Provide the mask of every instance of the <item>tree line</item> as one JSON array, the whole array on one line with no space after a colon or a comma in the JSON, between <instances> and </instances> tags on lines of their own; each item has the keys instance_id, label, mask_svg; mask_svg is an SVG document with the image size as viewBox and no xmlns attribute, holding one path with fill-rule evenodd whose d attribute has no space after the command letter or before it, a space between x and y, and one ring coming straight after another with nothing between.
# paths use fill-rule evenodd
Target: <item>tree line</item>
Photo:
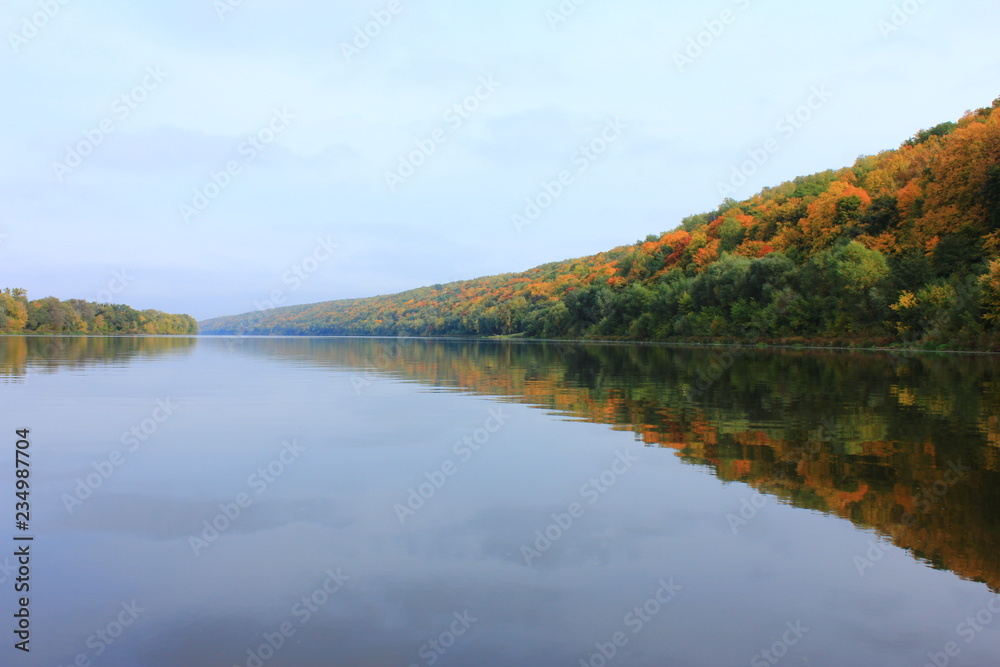
<instances>
[{"instance_id":1,"label":"tree line","mask_svg":"<svg viewBox=\"0 0 1000 667\"><path fill-rule=\"evenodd\" d=\"M62 301L55 297L50 297L29 301L26 290L19 288L7 288L0 292L0 333L119 334L198 334L198 324L191 316L170 314L154 310L138 311L126 305L105 303L99 304L77 299Z\"/></svg>"}]
</instances>

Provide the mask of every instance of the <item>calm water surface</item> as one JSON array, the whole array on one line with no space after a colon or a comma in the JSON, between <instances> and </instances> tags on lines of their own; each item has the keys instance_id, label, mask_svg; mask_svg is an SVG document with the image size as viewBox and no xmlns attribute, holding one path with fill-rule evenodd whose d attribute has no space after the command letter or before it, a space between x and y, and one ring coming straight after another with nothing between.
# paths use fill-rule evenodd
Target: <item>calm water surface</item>
<instances>
[{"instance_id":1,"label":"calm water surface","mask_svg":"<svg viewBox=\"0 0 1000 667\"><path fill-rule=\"evenodd\" d=\"M206 338L0 338L0 345L0 496L4 500L3 554L13 553L15 428L31 428L32 642L29 656L13 650L14 577L0 555L0 603L6 623L0 665L190 666L671 665L1000 665L1000 362L992 357L801 351L713 350L644 346L407 340Z\"/></svg>"}]
</instances>

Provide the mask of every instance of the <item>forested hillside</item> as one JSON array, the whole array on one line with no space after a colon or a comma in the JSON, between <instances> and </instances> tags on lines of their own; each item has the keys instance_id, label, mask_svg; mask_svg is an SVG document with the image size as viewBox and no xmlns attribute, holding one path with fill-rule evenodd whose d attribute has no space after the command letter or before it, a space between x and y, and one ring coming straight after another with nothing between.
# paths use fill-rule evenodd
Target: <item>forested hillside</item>
<instances>
[{"instance_id":1,"label":"forested hillside","mask_svg":"<svg viewBox=\"0 0 1000 667\"><path fill-rule=\"evenodd\" d=\"M652 340L806 341L1000 349L1000 98L991 105L919 133L897 149L859 158L853 166L802 177L763 191L744 201L726 200L717 210L684 219L676 229L594 256L544 265L525 272L421 288L394 295L261 311L202 323L203 333L239 334L528 336Z\"/></svg>"},{"instance_id":2,"label":"forested hillside","mask_svg":"<svg viewBox=\"0 0 1000 667\"><path fill-rule=\"evenodd\" d=\"M65 301L52 297L29 301L25 290L8 288L0 292L0 333L56 333L73 334L82 333L105 334L194 334L198 332L197 322L188 315L173 315L154 310L137 311L125 305L113 304L98 304L76 299Z\"/></svg>"}]
</instances>

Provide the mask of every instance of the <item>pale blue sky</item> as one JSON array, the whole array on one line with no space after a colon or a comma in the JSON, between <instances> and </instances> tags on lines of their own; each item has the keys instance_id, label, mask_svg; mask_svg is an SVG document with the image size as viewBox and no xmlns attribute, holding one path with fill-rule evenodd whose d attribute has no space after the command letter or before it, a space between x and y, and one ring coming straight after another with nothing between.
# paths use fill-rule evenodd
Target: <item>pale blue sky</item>
<instances>
[{"instance_id":1,"label":"pale blue sky","mask_svg":"<svg viewBox=\"0 0 1000 667\"><path fill-rule=\"evenodd\" d=\"M282 305L377 294L508 271L603 250L675 227L683 216L716 208L722 198L718 187L752 151L774 137L779 148L735 195L739 198L797 175L848 165L858 156L897 146L917 130L951 119L1000 97L999 5L983 2L725 0L711 3L587 0L563 21L552 21L560 0L440 1L180 0L141 3L106 0L7 0L0 14L0 79L5 101L0 114L0 285L28 287L31 297L98 298L206 317L251 311L277 297ZM420 143L435 150L392 190L386 178ZM808 102L814 88L829 92L791 133L778 122ZM526 213L526 197L549 205L533 223L517 228L511 216ZM386 25L370 24L371 43L346 55L343 45L374 20L373 11ZM676 59L700 33L704 51L680 70ZM567 174L561 193L550 203L542 183L555 181ZM607 151L588 158L577 149L602 136L594 146ZM896 6L898 30L885 31Z\"/></svg>"}]
</instances>

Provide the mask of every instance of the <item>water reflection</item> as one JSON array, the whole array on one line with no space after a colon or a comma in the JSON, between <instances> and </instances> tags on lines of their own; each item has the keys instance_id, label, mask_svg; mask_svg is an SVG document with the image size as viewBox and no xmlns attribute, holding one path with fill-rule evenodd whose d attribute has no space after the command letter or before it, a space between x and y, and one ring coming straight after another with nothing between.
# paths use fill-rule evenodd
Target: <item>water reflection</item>
<instances>
[{"instance_id":1,"label":"water reflection","mask_svg":"<svg viewBox=\"0 0 1000 667\"><path fill-rule=\"evenodd\" d=\"M81 369L96 365L124 365L138 358L150 358L168 354L191 353L197 340L192 337L170 336L125 336L117 337L83 336L0 336L0 381L20 381L31 371L49 373L64 369Z\"/></svg>"},{"instance_id":2,"label":"water reflection","mask_svg":"<svg viewBox=\"0 0 1000 667\"><path fill-rule=\"evenodd\" d=\"M788 664L917 665L956 637L956 624L988 604L986 586L999 588L996 359L988 357L801 351L680 349L659 346L544 344L492 341L243 338L31 339L0 338L3 375L16 381L0 386L4 414L35 429L33 508L38 514L38 636L47 639L25 664L72 664L79 653L108 666L252 664L246 652L292 615L294 604L322 584L328 569L341 567L352 578L267 665L426 665L418 650L466 609L480 620L439 665L579 664L623 625L626 612L654 595L661 579L674 577L684 589L615 660L620 665L744 665L799 618L812 629ZM641 460L563 536L529 565L521 548L581 496L580 485L610 466L620 450ZM86 640L132 599L148 611L111 651L98 657ZM126 434L167 398L177 413L111 472L106 465ZM394 507L449 459L461 468L417 516L402 523ZM501 409L515 416L467 463L451 447ZM259 496L249 480L293 437L307 450ZM254 499L215 541L195 552L190 541L243 492ZM991 664L998 646L992 629L962 649L966 664ZM104 467L83 504L66 507L64 497ZM877 530L898 546L872 543L857 527ZM967 579L932 571L913 559Z\"/></svg>"},{"instance_id":3,"label":"water reflection","mask_svg":"<svg viewBox=\"0 0 1000 667\"><path fill-rule=\"evenodd\" d=\"M993 356L911 355L871 352L698 349L657 346L391 339L244 339L234 343L208 339L204 344L223 345L242 354L262 355L354 372L357 391L384 377L400 378L436 388L504 397L574 418L632 431L646 445L674 449L683 460L709 469L724 482L740 481L792 505L842 517L861 527L872 528L924 562L1000 590L1000 381L1000 361Z\"/></svg>"}]
</instances>

